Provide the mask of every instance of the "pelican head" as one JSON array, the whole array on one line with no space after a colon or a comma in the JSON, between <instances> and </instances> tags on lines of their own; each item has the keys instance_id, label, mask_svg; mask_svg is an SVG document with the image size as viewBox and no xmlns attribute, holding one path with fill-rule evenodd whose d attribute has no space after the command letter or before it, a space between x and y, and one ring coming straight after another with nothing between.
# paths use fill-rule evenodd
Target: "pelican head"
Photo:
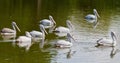
<instances>
[{"instance_id":1,"label":"pelican head","mask_svg":"<svg viewBox=\"0 0 120 63\"><path fill-rule=\"evenodd\" d=\"M66 23L68 27L68 28L72 29L73 27L73 26L70 20L67 20Z\"/></svg>"},{"instance_id":2,"label":"pelican head","mask_svg":"<svg viewBox=\"0 0 120 63\"><path fill-rule=\"evenodd\" d=\"M96 9L93 9L93 13L94 13L96 17L100 18L100 17Z\"/></svg>"},{"instance_id":3,"label":"pelican head","mask_svg":"<svg viewBox=\"0 0 120 63\"><path fill-rule=\"evenodd\" d=\"M49 15L49 19L56 25L56 22L55 21L51 15Z\"/></svg>"},{"instance_id":4,"label":"pelican head","mask_svg":"<svg viewBox=\"0 0 120 63\"><path fill-rule=\"evenodd\" d=\"M70 33L67 33L67 37L68 41L72 42L71 41L72 38L75 42L75 40L71 35Z\"/></svg>"},{"instance_id":5,"label":"pelican head","mask_svg":"<svg viewBox=\"0 0 120 63\"><path fill-rule=\"evenodd\" d=\"M15 26L19 32L21 32L19 28L15 22L12 22L12 27L13 25L14 31L15 29L16 31Z\"/></svg>"},{"instance_id":6,"label":"pelican head","mask_svg":"<svg viewBox=\"0 0 120 63\"><path fill-rule=\"evenodd\" d=\"M38 25L40 26L40 29L41 31L46 33L47 34L48 34L43 25L42 24Z\"/></svg>"},{"instance_id":7,"label":"pelican head","mask_svg":"<svg viewBox=\"0 0 120 63\"><path fill-rule=\"evenodd\" d=\"M30 33L27 31L25 31L26 36L31 38L32 37Z\"/></svg>"},{"instance_id":8,"label":"pelican head","mask_svg":"<svg viewBox=\"0 0 120 63\"><path fill-rule=\"evenodd\" d=\"M94 47L97 47L103 45L102 42L99 42L104 39L102 38L96 41L97 43L98 44Z\"/></svg>"}]
</instances>

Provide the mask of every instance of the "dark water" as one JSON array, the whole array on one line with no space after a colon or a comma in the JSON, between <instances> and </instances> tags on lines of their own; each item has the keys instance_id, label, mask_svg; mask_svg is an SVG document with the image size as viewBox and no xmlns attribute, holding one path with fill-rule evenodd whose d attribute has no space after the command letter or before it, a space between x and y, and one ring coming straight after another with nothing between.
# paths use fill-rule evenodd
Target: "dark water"
<instances>
[{"instance_id":1,"label":"dark water","mask_svg":"<svg viewBox=\"0 0 120 63\"><path fill-rule=\"evenodd\" d=\"M120 61L119 59L120 55L120 48L119 44L120 30L120 1L118 0L71 0L1 0L0 3L0 29L2 29L4 27L8 27L12 28L11 23L13 21L15 21L21 30L22 31L17 33L17 37L23 35L25 35L25 31L38 30L39 30L39 21L46 18L47 20L49 15L52 15L55 20L57 24L57 26L66 26L66 20L69 19L73 24L75 29L74 29L72 33L74 38L76 39L76 42L73 42L73 47L69 49L69 48L62 49L56 48L54 48L54 44L58 39L58 37L53 34L48 34L46 37L46 39L45 44L43 49L40 49L38 43L33 44L30 49L30 50L26 52L24 48L19 48L17 45L13 47L11 42L4 42L2 36L0 39L1 39L0 46L0 63L119 63ZM118 43L117 47L114 48L110 47L102 47L96 48L95 46L97 38L98 39L104 37L110 38L110 31L112 31L116 32L118 39L117 41ZM92 13L94 8L96 8L101 18L99 19L99 23L95 30L92 28L92 24L88 23L84 20L84 18L87 14ZM115 55L111 55L114 49L118 51L116 53Z\"/></svg>"}]
</instances>

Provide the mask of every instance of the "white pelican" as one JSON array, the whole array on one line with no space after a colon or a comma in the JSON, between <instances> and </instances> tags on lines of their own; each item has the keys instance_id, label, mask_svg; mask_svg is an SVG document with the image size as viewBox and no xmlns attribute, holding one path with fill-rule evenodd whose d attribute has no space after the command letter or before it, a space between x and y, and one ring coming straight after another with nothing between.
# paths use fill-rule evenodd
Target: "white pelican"
<instances>
[{"instance_id":1,"label":"white pelican","mask_svg":"<svg viewBox=\"0 0 120 63\"><path fill-rule=\"evenodd\" d=\"M30 48L32 44L32 39L30 38L32 38L29 32L26 31L26 36L19 36L17 40L16 38L17 45L20 47L25 47L25 48L27 52Z\"/></svg>"},{"instance_id":2,"label":"white pelican","mask_svg":"<svg viewBox=\"0 0 120 63\"><path fill-rule=\"evenodd\" d=\"M113 47L117 45L116 39L117 40L115 33L116 32L111 32L111 39L102 38L98 40L97 41L97 46L104 45L108 46L112 46Z\"/></svg>"},{"instance_id":3,"label":"white pelican","mask_svg":"<svg viewBox=\"0 0 120 63\"><path fill-rule=\"evenodd\" d=\"M56 26L56 23L51 15L49 15L49 21L48 19L44 19L40 21L40 25L41 24L46 28L50 28L54 26L55 24Z\"/></svg>"},{"instance_id":4,"label":"white pelican","mask_svg":"<svg viewBox=\"0 0 120 63\"><path fill-rule=\"evenodd\" d=\"M71 33L70 32L73 27L72 23L70 22L72 21L67 20L66 23L67 27L60 26L56 28L54 28L56 29L52 31L57 35L57 36L62 37L67 35L67 33Z\"/></svg>"},{"instance_id":5,"label":"white pelican","mask_svg":"<svg viewBox=\"0 0 120 63\"><path fill-rule=\"evenodd\" d=\"M97 17L100 18L100 17L96 9L93 9L93 13L95 14L87 14L89 15L85 16L85 20L89 22L89 23L93 23L93 26L96 27L98 22Z\"/></svg>"},{"instance_id":6,"label":"white pelican","mask_svg":"<svg viewBox=\"0 0 120 63\"><path fill-rule=\"evenodd\" d=\"M75 42L74 38L69 34L71 33L67 33L67 40L58 40L56 44L55 43L56 47L64 48L71 47L73 46L71 45L73 45L71 40L72 38Z\"/></svg>"},{"instance_id":7,"label":"white pelican","mask_svg":"<svg viewBox=\"0 0 120 63\"><path fill-rule=\"evenodd\" d=\"M43 25L42 24L38 25L40 26L41 33L40 31L36 31L34 30L30 32L30 33L32 37L33 38L37 39L36 38L39 40L40 39L45 39L45 33L48 34Z\"/></svg>"},{"instance_id":8,"label":"white pelican","mask_svg":"<svg viewBox=\"0 0 120 63\"><path fill-rule=\"evenodd\" d=\"M18 31L20 31L19 27L17 25L15 22L12 22L12 27L13 27L13 29L10 29L10 28L4 28L1 30L1 35L5 35L5 36L15 36L16 37L16 28L18 29ZM15 28L15 27L17 27Z\"/></svg>"}]
</instances>

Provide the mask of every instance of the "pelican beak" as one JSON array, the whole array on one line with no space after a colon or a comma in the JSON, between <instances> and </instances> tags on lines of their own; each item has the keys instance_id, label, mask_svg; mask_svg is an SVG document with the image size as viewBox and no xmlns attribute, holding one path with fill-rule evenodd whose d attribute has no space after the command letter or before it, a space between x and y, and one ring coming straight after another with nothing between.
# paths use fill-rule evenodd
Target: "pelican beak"
<instances>
[{"instance_id":1,"label":"pelican beak","mask_svg":"<svg viewBox=\"0 0 120 63\"><path fill-rule=\"evenodd\" d=\"M45 29L44 27L43 29L46 34L48 34L46 30Z\"/></svg>"},{"instance_id":2,"label":"pelican beak","mask_svg":"<svg viewBox=\"0 0 120 63\"><path fill-rule=\"evenodd\" d=\"M116 40L117 38L115 34L116 33L111 31L111 36L113 40Z\"/></svg>"},{"instance_id":3,"label":"pelican beak","mask_svg":"<svg viewBox=\"0 0 120 63\"><path fill-rule=\"evenodd\" d=\"M100 15L98 13L96 9L93 9L95 15L99 18L100 18Z\"/></svg>"},{"instance_id":4,"label":"pelican beak","mask_svg":"<svg viewBox=\"0 0 120 63\"><path fill-rule=\"evenodd\" d=\"M55 21L51 15L49 15L49 19L56 25L56 22Z\"/></svg>"},{"instance_id":5,"label":"pelican beak","mask_svg":"<svg viewBox=\"0 0 120 63\"><path fill-rule=\"evenodd\" d=\"M39 25L41 29L42 30L47 34L48 34L43 25Z\"/></svg>"},{"instance_id":6,"label":"pelican beak","mask_svg":"<svg viewBox=\"0 0 120 63\"><path fill-rule=\"evenodd\" d=\"M54 26L50 28L49 29L49 33L52 33L54 30L56 26L57 25Z\"/></svg>"},{"instance_id":7,"label":"pelican beak","mask_svg":"<svg viewBox=\"0 0 120 63\"><path fill-rule=\"evenodd\" d=\"M12 22L15 27L16 27L19 32L21 32L19 28L15 22Z\"/></svg>"}]
</instances>

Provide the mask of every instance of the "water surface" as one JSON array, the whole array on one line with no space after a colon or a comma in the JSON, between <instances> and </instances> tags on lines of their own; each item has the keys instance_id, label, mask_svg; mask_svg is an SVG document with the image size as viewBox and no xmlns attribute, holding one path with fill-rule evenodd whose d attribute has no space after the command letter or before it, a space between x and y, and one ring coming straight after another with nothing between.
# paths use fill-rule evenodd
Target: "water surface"
<instances>
[{"instance_id":1,"label":"water surface","mask_svg":"<svg viewBox=\"0 0 120 63\"><path fill-rule=\"evenodd\" d=\"M61 48L55 48L54 45L56 41L62 39L66 39L64 38L59 38L55 35L52 33L47 35L46 37L45 44L43 49L39 48L39 43L36 43L32 45L29 51L25 51L25 49L23 48L19 48L17 45L13 46L11 42L12 41L3 41L3 39L1 36L0 41L0 62L3 63L118 63L120 62L119 58L120 54L119 49L120 51L119 39L120 35L119 31L120 32L120 7L119 0L111 0L107 1L103 0L77 0L59 0L61 1L55 0L9 0L1 0L0 3L1 4L0 7L0 29L2 29L4 27L8 27L12 28L11 23L13 21L15 21L18 25L21 30L22 31L17 33L17 38L22 35L25 35L25 31L39 30L39 21L43 19L48 19L48 15L52 15L57 24L57 26L66 26L66 21L67 19L71 21L72 22L74 26L74 30L71 33L76 40L76 42L73 42L73 47L69 48L59 49ZM118 44L115 48L109 47L101 47L97 48L95 47L96 43L96 39L97 40L103 37L110 38L110 32L112 31L116 32L116 34L118 38ZM84 18L87 14L92 13L94 8L97 9L98 13L100 14L99 23L95 30L94 28L93 30L92 24L89 23L84 20ZM114 55L111 54L114 49L117 50L116 54Z\"/></svg>"}]
</instances>

